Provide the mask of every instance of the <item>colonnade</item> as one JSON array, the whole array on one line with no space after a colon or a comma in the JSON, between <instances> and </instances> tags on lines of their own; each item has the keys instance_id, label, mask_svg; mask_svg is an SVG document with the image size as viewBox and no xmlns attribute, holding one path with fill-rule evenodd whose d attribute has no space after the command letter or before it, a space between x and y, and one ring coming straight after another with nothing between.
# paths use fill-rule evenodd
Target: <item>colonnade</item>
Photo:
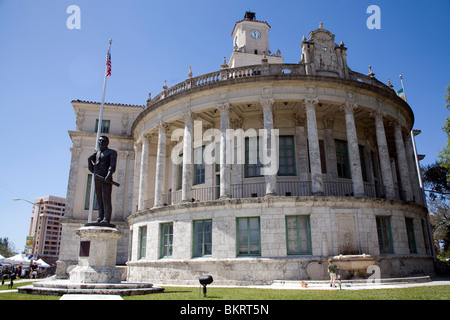
<instances>
[{"instance_id":1,"label":"colonnade","mask_svg":"<svg viewBox=\"0 0 450 320\"><path fill-rule=\"evenodd\" d=\"M317 121L316 114L316 108L319 103L318 98L305 98L304 103L306 114L308 149L309 159L314 159L310 164L311 190L313 196L320 196L325 194L321 162ZM345 113L346 132L353 191L355 197L365 197L364 185L354 113L358 105L351 100L346 100L339 109ZM376 110L369 114L375 121L375 128L382 183L385 193L385 197L389 199L397 199L384 122L385 114ZM400 182L406 201L413 201L419 187L413 187L415 182L410 178L410 168L413 168L410 141L405 145L399 121L394 121L395 142L397 159L399 170ZM220 199L226 199L231 197L231 166L227 160L226 132L230 127L230 113L231 105L227 103L221 103L215 107L220 113ZM191 202L190 193L193 179L192 174L193 130L193 114L190 110L183 113L184 122L182 188L182 202ZM158 134L158 144L156 160L154 207L159 207L163 205L162 201L165 172L166 151L168 124L161 123L157 126ZM148 134L143 134L138 196L138 210L144 209L149 180L149 151L150 143ZM263 125L268 134L274 127L273 112L274 99L260 99L263 115ZM266 191L266 196L272 196L277 195L277 174L272 175L265 175ZM267 141L270 149L270 133Z\"/></svg>"}]
</instances>

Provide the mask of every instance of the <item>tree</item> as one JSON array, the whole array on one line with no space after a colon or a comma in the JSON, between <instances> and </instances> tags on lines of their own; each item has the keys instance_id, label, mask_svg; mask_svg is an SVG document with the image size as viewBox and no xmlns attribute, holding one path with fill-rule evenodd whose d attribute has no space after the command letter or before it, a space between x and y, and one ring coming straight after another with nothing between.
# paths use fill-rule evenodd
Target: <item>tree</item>
<instances>
[{"instance_id":1,"label":"tree","mask_svg":"<svg viewBox=\"0 0 450 320\"><path fill-rule=\"evenodd\" d=\"M4 256L5 257L9 257L15 254L15 250L14 246L9 240L6 236L5 238L0 238L0 254Z\"/></svg>"},{"instance_id":2,"label":"tree","mask_svg":"<svg viewBox=\"0 0 450 320\"><path fill-rule=\"evenodd\" d=\"M450 193L450 180L448 179L449 175L449 168L443 166L439 160L434 163L421 168L422 174L422 178L425 189L425 191L429 193L429 197L433 200L437 197L436 195L437 193L439 198L445 199Z\"/></svg>"},{"instance_id":3,"label":"tree","mask_svg":"<svg viewBox=\"0 0 450 320\"><path fill-rule=\"evenodd\" d=\"M437 250L438 257L442 259L446 258L450 258L450 206L448 202L443 199L435 199L429 202L429 209L432 213L430 216L430 222L433 228L434 239L437 239L442 246L442 248L439 246Z\"/></svg>"},{"instance_id":4,"label":"tree","mask_svg":"<svg viewBox=\"0 0 450 320\"><path fill-rule=\"evenodd\" d=\"M434 237L443 245L441 250L440 245L437 249L438 255L441 259L450 257L450 206L446 196L450 194L450 116L447 115L445 125L441 128L447 134L447 141L445 146L439 151L439 161L422 168L424 186L429 196L428 206L431 213L430 222L433 228ZM445 102L446 100L446 109L450 111L450 84L446 88Z\"/></svg>"},{"instance_id":5,"label":"tree","mask_svg":"<svg viewBox=\"0 0 450 320\"><path fill-rule=\"evenodd\" d=\"M443 167L447 168L448 172L447 174L447 178L450 179L450 116L448 116L447 115L445 124L442 128L442 129L447 135L447 142L445 147L440 150L439 154L440 162ZM446 88L447 91L445 97L446 105L446 109L450 111L450 86L449 84Z\"/></svg>"}]
</instances>

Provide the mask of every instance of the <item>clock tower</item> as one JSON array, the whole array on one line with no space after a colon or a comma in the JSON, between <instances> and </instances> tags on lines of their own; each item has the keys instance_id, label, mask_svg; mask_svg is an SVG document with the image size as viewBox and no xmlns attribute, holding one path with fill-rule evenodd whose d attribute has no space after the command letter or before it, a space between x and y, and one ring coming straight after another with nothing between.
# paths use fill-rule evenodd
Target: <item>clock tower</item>
<instances>
[{"instance_id":1,"label":"clock tower","mask_svg":"<svg viewBox=\"0 0 450 320\"><path fill-rule=\"evenodd\" d=\"M269 63L283 63L284 59L282 58L279 49L276 54L272 54L269 49L269 33L270 27L267 22L261 21L256 21L254 12L246 12L243 20L240 21L235 24L232 34L233 42L233 52L228 64L231 68L249 65L262 64L261 59L266 58Z\"/></svg>"}]
</instances>

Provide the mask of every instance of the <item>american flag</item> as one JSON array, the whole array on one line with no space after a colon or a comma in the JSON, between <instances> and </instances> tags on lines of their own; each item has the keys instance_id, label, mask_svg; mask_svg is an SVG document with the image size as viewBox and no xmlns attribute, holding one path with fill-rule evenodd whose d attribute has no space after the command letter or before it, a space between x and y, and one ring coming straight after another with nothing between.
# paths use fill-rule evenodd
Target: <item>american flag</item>
<instances>
[{"instance_id":1,"label":"american flag","mask_svg":"<svg viewBox=\"0 0 450 320\"><path fill-rule=\"evenodd\" d=\"M108 50L106 62L107 69L106 74L108 77L111 76L111 55L109 51Z\"/></svg>"}]
</instances>

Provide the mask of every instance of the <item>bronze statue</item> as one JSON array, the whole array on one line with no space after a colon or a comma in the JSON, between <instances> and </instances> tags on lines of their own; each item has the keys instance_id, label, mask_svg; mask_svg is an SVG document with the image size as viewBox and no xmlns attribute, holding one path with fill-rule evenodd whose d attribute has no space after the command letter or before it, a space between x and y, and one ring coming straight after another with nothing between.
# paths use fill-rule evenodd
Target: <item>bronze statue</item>
<instances>
[{"instance_id":1,"label":"bronze statue","mask_svg":"<svg viewBox=\"0 0 450 320\"><path fill-rule=\"evenodd\" d=\"M113 184L118 186L118 184L113 181L113 173L115 172L117 159L117 151L108 148L109 140L107 136L100 136L98 142L99 146L99 150L96 150L88 159L88 167L90 172L92 172L95 179L95 189L98 205L98 216L97 223L109 223L111 219L112 208L111 199L112 188Z\"/></svg>"}]
</instances>

